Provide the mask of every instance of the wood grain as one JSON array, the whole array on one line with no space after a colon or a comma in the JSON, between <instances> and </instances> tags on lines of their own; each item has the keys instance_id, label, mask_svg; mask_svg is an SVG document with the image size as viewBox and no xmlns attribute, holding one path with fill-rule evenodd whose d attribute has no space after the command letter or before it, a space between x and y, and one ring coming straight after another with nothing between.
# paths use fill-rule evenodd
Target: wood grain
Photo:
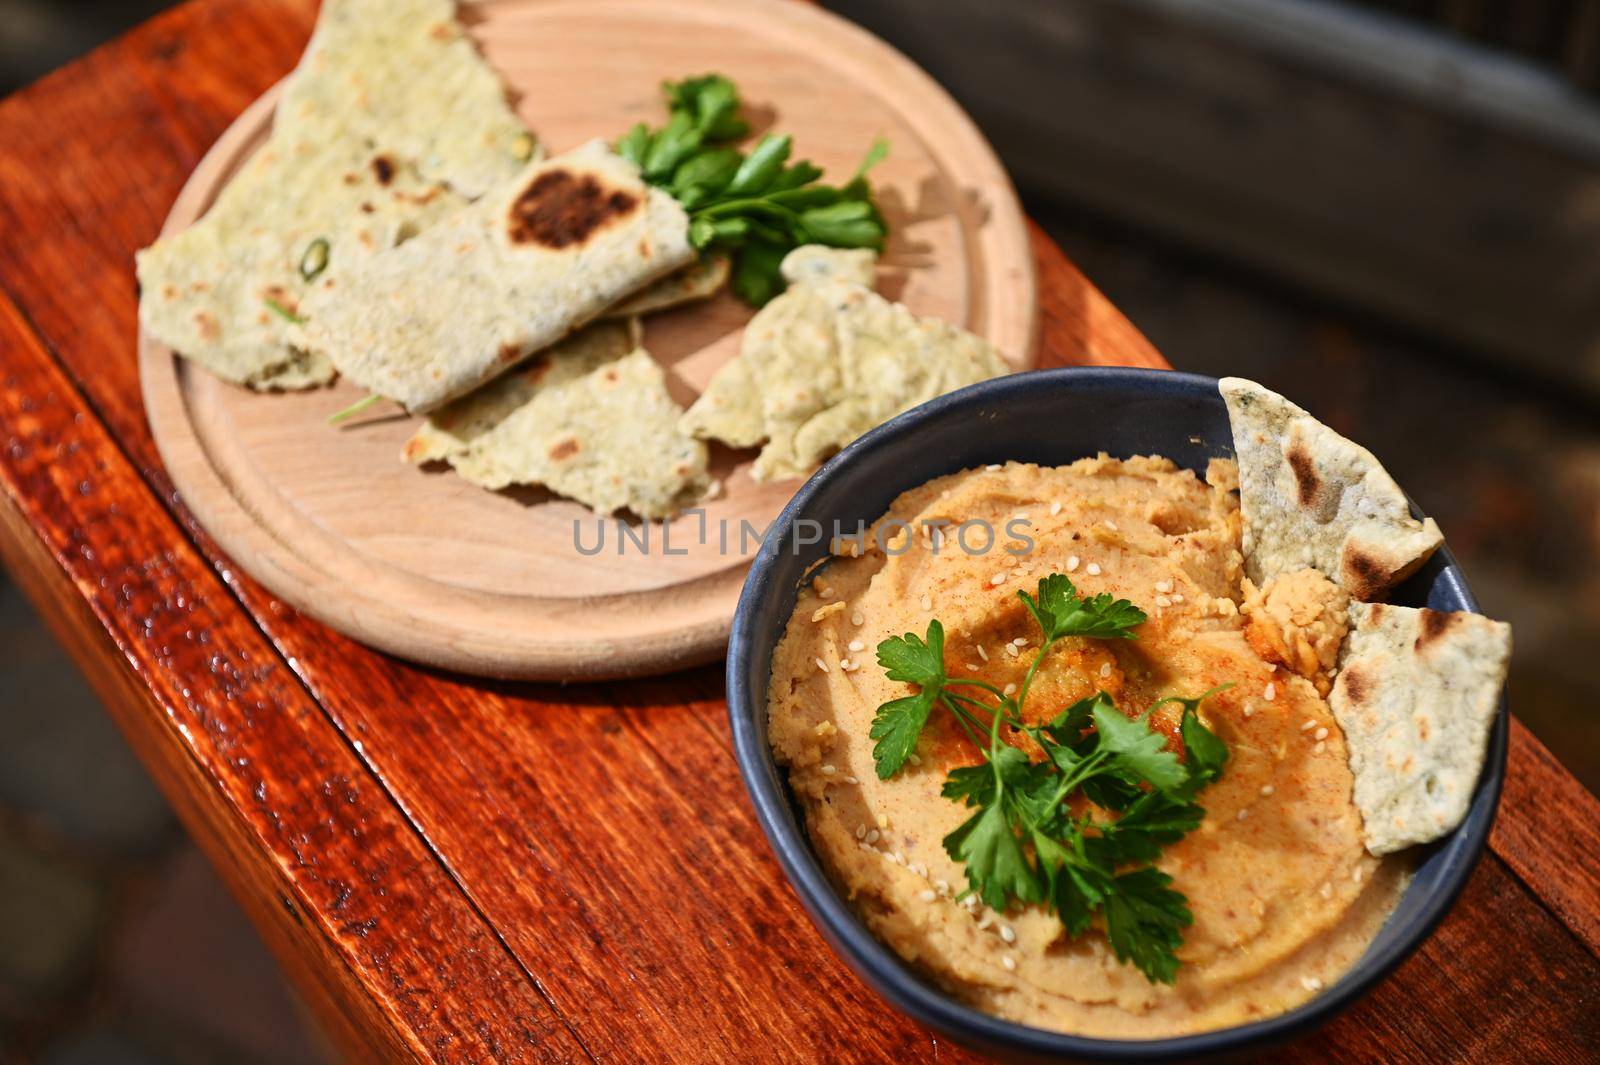
<instances>
[{"instance_id":1,"label":"wood grain","mask_svg":"<svg viewBox=\"0 0 1600 1065\"><path fill-rule=\"evenodd\" d=\"M354 384L287 395L252 393L224 382L141 336L141 380L147 411L165 467L211 535L256 578L296 607L369 645L437 667L496 676L565 680L659 673L719 658L757 536L740 532L767 528L800 483L759 484L747 475L754 453L713 447L713 472L724 489L676 522L629 527L539 490L487 492L446 471L417 469L398 460L419 419L380 412L334 429L326 419L362 395ZM470 30L551 152L559 152L643 120L661 121L660 82L714 68L739 84L756 127L792 134L797 152L835 175L850 174L876 136L884 135L893 147L872 178L891 228L877 287L917 312L952 321L986 337L1022 368L1032 363L1038 303L1027 230L1010 182L982 136L943 90L889 46L825 11L781 0L674 0L491 0L474 8ZM667 372L676 401L693 403L716 370L735 356L751 310L727 292L693 307L646 318L645 345ZM171 235L191 224L267 136L277 90L253 103L205 156L179 195L163 231Z\"/></svg>"},{"instance_id":2,"label":"wood grain","mask_svg":"<svg viewBox=\"0 0 1600 1065\"><path fill-rule=\"evenodd\" d=\"M310 24L309 6L284 0L207 0L187 4L0 105L0 482L12 507L0 543L195 832L354 1060L891 1061L969 1059L879 1003L826 949L784 884L748 812L731 758L720 672L709 667L650 681L562 686L466 680L378 655L298 614L239 572L194 523L167 481L141 413L134 360L135 300L128 256L151 237L203 148L294 62ZM1594 921L1592 867L1573 857L1593 836L1593 803L1520 728L1494 846L1456 909L1420 953L1347 1017L1283 1055L1291 1061L1594 1060L1599 956L1578 933ZM1161 363L1146 341L1036 232L1045 361Z\"/></svg>"}]
</instances>

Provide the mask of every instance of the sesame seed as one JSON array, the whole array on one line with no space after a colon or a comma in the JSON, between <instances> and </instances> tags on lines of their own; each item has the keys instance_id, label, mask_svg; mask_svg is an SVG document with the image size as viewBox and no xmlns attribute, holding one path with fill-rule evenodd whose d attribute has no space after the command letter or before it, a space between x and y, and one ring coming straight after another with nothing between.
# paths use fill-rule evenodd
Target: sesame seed
<instances>
[{"instance_id":1,"label":"sesame seed","mask_svg":"<svg viewBox=\"0 0 1600 1065\"><path fill-rule=\"evenodd\" d=\"M1171 582L1163 579L1155 584L1155 590L1159 593L1167 593L1171 592L1173 586Z\"/></svg>"},{"instance_id":2,"label":"sesame seed","mask_svg":"<svg viewBox=\"0 0 1600 1065\"><path fill-rule=\"evenodd\" d=\"M1007 576L1003 573L997 573L990 578L990 582L991 586L997 586L1005 582Z\"/></svg>"},{"instance_id":3,"label":"sesame seed","mask_svg":"<svg viewBox=\"0 0 1600 1065\"><path fill-rule=\"evenodd\" d=\"M1159 607L1165 608L1172 606L1172 602L1166 595L1158 595L1155 599L1155 604Z\"/></svg>"},{"instance_id":4,"label":"sesame seed","mask_svg":"<svg viewBox=\"0 0 1600 1065\"><path fill-rule=\"evenodd\" d=\"M1358 883L1362 880L1364 873L1363 869L1360 866L1352 867L1351 874L1351 879L1357 883Z\"/></svg>"},{"instance_id":5,"label":"sesame seed","mask_svg":"<svg viewBox=\"0 0 1600 1065\"><path fill-rule=\"evenodd\" d=\"M838 664L840 669L847 672L853 668L853 664L850 658L841 658Z\"/></svg>"},{"instance_id":6,"label":"sesame seed","mask_svg":"<svg viewBox=\"0 0 1600 1065\"><path fill-rule=\"evenodd\" d=\"M867 831L865 824L857 827L855 834L855 838L859 840L864 839Z\"/></svg>"},{"instance_id":7,"label":"sesame seed","mask_svg":"<svg viewBox=\"0 0 1600 1065\"><path fill-rule=\"evenodd\" d=\"M1016 645L1009 643L1003 645L1004 652L1011 657L1016 657L1019 653Z\"/></svg>"},{"instance_id":8,"label":"sesame seed","mask_svg":"<svg viewBox=\"0 0 1600 1065\"><path fill-rule=\"evenodd\" d=\"M881 834L878 829L875 828L868 830L865 836L865 841L870 844L875 844L881 838Z\"/></svg>"},{"instance_id":9,"label":"sesame seed","mask_svg":"<svg viewBox=\"0 0 1600 1065\"><path fill-rule=\"evenodd\" d=\"M1002 965L1009 971L1015 971L1017 966L1015 959L1009 955L1002 956Z\"/></svg>"},{"instance_id":10,"label":"sesame seed","mask_svg":"<svg viewBox=\"0 0 1600 1065\"><path fill-rule=\"evenodd\" d=\"M1112 670L1112 666L1110 662L1102 663L1098 674L1103 678L1111 676Z\"/></svg>"},{"instance_id":11,"label":"sesame seed","mask_svg":"<svg viewBox=\"0 0 1600 1065\"><path fill-rule=\"evenodd\" d=\"M1186 601L1184 595L1180 593L1173 593L1171 597L1174 603L1181 604Z\"/></svg>"},{"instance_id":12,"label":"sesame seed","mask_svg":"<svg viewBox=\"0 0 1600 1065\"><path fill-rule=\"evenodd\" d=\"M851 623L856 626L861 626L864 622L864 616L858 611L851 614Z\"/></svg>"},{"instance_id":13,"label":"sesame seed","mask_svg":"<svg viewBox=\"0 0 1600 1065\"><path fill-rule=\"evenodd\" d=\"M887 854L889 860L898 865L904 865L906 860L901 852L897 851L892 851Z\"/></svg>"},{"instance_id":14,"label":"sesame seed","mask_svg":"<svg viewBox=\"0 0 1600 1065\"><path fill-rule=\"evenodd\" d=\"M1011 925L1002 924L999 928L999 934L1002 940L1008 944L1014 943L1017 937L1015 932Z\"/></svg>"},{"instance_id":15,"label":"sesame seed","mask_svg":"<svg viewBox=\"0 0 1600 1065\"><path fill-rule=\"evenodd\" d=\"M876 825L881 829L887 830L889 826L889 820L887 816L883 814L878 814L875 818Z\"/></svg>"},{"instance_id":16,"label":"sesame seed","mask_svg":"<svg viewBox=\"0 0 1600 1065\"><path fill-rule=\"evenodd\" d=\"M1327 739L1328 734L1328 729L1325 727L1319 727L1313 734L1314 738L1319 741Z\"/></svg>"},{"instance_id":17,"label":"sesame seed","mask_svg":"<svg viewBox=\"0 0 1600 1065\"><path fill-rule=\"evenodd\" d=\"M993 913L986 910L979 918L977 926L980 930L986 929L992 925L994 921Z\"/></svg>"},{"instance_id":18,"label":"sesame seed","mask_svg":"<svg viewBox=\"0 0 1600 1065\"><path fill-rule=\"evenodd\" d=\"M967 670L971 672L978 672L980 668L979 663L967 663L966 666Z\"/></svg>"},{"instance_id":19,"label":"sesame seed","mask_svg":"<svg viewBox=\"0 0 1600 1065\"><path fill-rule=\"evenodd\" d=\"M913 766L919 766L922 764L922 760L918 754L913 753L908 756L908 759Z\"/></svg>"},{"instance_id":20,"label":"sesame seed","mask_svg":"<svg viewBox=\"0 0 1600 1065\"><path fill-rule=\"evenodd\" d=\"M975 648L981 660L988 662L988 653L982 645L975 645Z\"/></svg>"},{"instance_id":21,"label":"sesame seed","mask_svg":"<svg viewBox=\"0 0 1600 1065\"><path fill-rule=\"evenodd\" d=\"M1246 703L1243 708L1242 712L1244 717L1248 719L1254 714L1254 708L1252 704Z\"/></svg>"},{"instance_id":22,"label":"sesame seed","mask_svg":"<svg viewBox=\"0 0 1600 1065\"><path fill-rule=\"evenodd\" d=\"M868 844L864 842L858 842L857 845L860 850L870 853L875 853L873 848Z\"/></svg>"},{"instance_id":23,"label":"sesame seed","mask_svg":"<svg viewBox=\"0 0 1600 1065\"><path fill-rule=\"evenodd\" d=\"M863 650L865 646L863 642L859 640L851 640L847 646L847 649L852 652L858 652Z\"/></svg>"},{"instance_id":24,"label":"sesame seed","mask_svg":"<svg viewBox=\"0 0 1600 1065\"><path fill-rule=\"evenodd\" d=\"M1062 509L1062 504L1060 501L1056 501L1051 504L1050 511L1052 516L1058 515Z\"/></svg>"},{"instance_id":25,"label":"sesame seed","mask_svg":"<svg viewBox=\"0 0 1600 1065\"><path fill-rule=\"evenodd\" d=\"M1100 566L1098 563L1090 562L1086 568L1086 572L1092 576L1096 576L1100 575L1102 571Z\"/></svg>"},{"instance_id":26,"label":"sesame seed","mask_svg":"<svg viewBox=\"0 0 1600 1065\"><path fill-rule=\"evenodd\" d=\"M1317 724L1315 719L1307 719L1300 727L1300 731L1304 732L1313 729Z\"/></svg>"},{"instance_id":27,"label":"sesame seed","mask_svg":"<svg viewBox=\"0 0 1600 1065\"><path fill-rule=\"evenodd\" d=\"M936 893L932 890L923 890L918 897L923 902L932 902L937 898Z\"/></svg>"},{"instance_id":28,"label":"sesame seed","mask_svg":"<svg viewBox=\"0 0 1600 1065\"><path fill-rule=\"evenodd\" d=\"M1249 808L1245 808L1239 810L1236 816L1236 819L1241 822L1247 819L1249 815Z\"/></svg>"},{"instance_id":29,"label":"sesame seed","mask_svg":"<svg viewBox=\"0 0 1600 1065\"><path fill-rule=\"evenodd\" d=\"M1001 464L995 463L987 466L986 469L991 472L997 471L1001 469Z\"/></svg>"},{"instance_id":30,"label":"sesame seed","mask_svg":"<svg viewBox=\"0 0 1600 1065\"><path fill-rule=\"evenodd\" d=\"M1274 683L1268 682L1263 691L1263 699L1269 702L1274 700L1276 696L1276 687Z\"/></svg>"},{"instance_id":31,"label":"sesame seed","mask_svg":"<svg viewBox=\"0 0 1600 1065\"><path fill-rule=\"evenodd\" d=\"M1265 797L1274 794L1275 790L1274 786L1270 784L1265 784L1260 789L1260 794Z\"/></svg>"},{"instance_id":32,"label":"sesame seed","mask_svg":"<svg viewBox=\"0 0 1600 1065\"><path fill-rule=\"evenodd\" d=\"M1014 682L1006 685L1003 691L1004 695L1009 696L1015 693L1016 689Z\"/></svg>"},{"instance_id":33,"label":"sesame seed","mask_svg":"<svg viewBox=\"0 0 1600 1065\"><path fill-rule=\"evenodd\" d=\"M814 661L819 670L825 673L829 672L828 667L820 657L816 657Z\"/></svg>"},{"instance_id":34,"label":"sesame seed","mask_svg":"<svg viewBox=\"0 0 1600 1065\"><path fill-rule=\"evenodd\" d=\"M817 593L821 598L826 599L832 598L834 591L830 586L822 585L817 585Z\"/></svg>"},{"instance_id":35,"label":"sesame seed","mask_svg":"<svg viewBox=\"0 0 1600 1065\"><path fill-rule=\"evenodd\" d=\"M1267 671L1270 673L1275 673L1277 669L1277 665L1274 663L1267 663Z\"/></svg>"},{"instance_id":36,"label":"sesame seed","mask_svg":"<svg viewBox=\"0 0 1600 1065\"><path fill-rule=\"evenodd\" d=\"M920 602L921 608L925 611L932 610L932 600L930 595L923 595Z\"/></svg>"},{"instance_id":37,"label":"sesame seed","mask_svg":"<svg viewBox=\"0 0 1600 1065\"><path fill-rule=\"evenodd\" d=\"M969 894L962 898L960 903L964 908L972 909L976 907L978 900L976 895Z\"/></svg>"},{"instance_id":38,"label":"sesame seed","mask_svg":"<svg viewBox=\"0 0 1600 1065\"><path fill-rule=\"evenodd\" d=\"M1314 753L1319 754L1323 753L1326 749L1326 745L1325 741L1318 741L1313 748Z\"/></svg>"},{"instance_id":39,"label":"sesame seed","mask_svg":"<svg viewBox=\"0 0 1600 1065\"><path fill-rule=\"evenodd\" d=\"M1112 531L1119 531L1119 528L1115 521L1108 519L1103 524Z\"/></svg>"},{"instance_id":40,"label":"sesame seed","mask_svg":"<svg viewBox=\"0 0 1600 1065\"><path fill-rule=\"evenodd\" d=\"M926 867L919 863L913 863L908 866L909 871L918 876L927 877L927 871Z\"/></svg>"},{"instance_id":41,"label":"sesame seed","mask_svg":"<svg viewBox=\"0 0 1600 1065\"><path fill-rule=\"evenodd\" d=\"M1312 976L1306 976L1301 978L1300 982L1307 991L1315 992L1320 991L1323 987L1323 981L1319 978Z\"/></svg>"},{"instance_id":42,"label":"sesame seed","mask_svg":"<svg viewBox=\"0 0 1600 1065\"><path fill-rule=\"evenodd\" d=\"M836 767L830 764L825 764L821 766L820 772L825 776L834 776L837 772Z\"/></svg>"},{"instance_id":43,"label":"sesame seed","mask_svg":"<svg viewBox=\"0 0 1600 1065\"><path fill-rule=\"evenodd\" d=\"M1333 888L1330 882L1324 882L1319 889L1319 895L1325 899L1330 899L1333 894Z\"/></svg>"},{"instance_id":44,"label":"sesame seed","mask_svg":"<svg viewBox=\"0 0 1600 1065\"><path fill-rule=\"evenodd\" d=\"M847 783L853 785L859 784L859 779L852 775L846 774L842 779Z\"/></svg>"},{"instance_id":45,"label":"sesame seed","mask_svg":"<svg viewBox=\"0 0 1600 1065\"><path fill-rule=\"evenodd\" d=\"M950 891L950 886L947 880L940 879L935 882L935 890L942 895L948 895Z\"/></svg>"}]
</instances>

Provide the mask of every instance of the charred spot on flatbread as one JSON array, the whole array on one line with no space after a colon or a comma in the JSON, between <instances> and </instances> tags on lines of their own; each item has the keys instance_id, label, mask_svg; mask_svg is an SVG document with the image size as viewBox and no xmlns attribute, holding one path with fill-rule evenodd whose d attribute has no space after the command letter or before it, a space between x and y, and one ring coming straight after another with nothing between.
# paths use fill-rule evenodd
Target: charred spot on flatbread
<instances>
[{"instance_id":1,"label":"charred spot on flatbread","mask_svg":"<svg viewBox=\"0 0 1600 1065\"><path fill-rule=\"evenodd\" d=\"M559 462L571 458L581 450L579 442L575 439L569 437L558 441L549 449L548 457L553 461Z\"/></svg>"},{"instance_id":2,"label":"charred spot on flatbread","mask_svg":"<svg viewBox=\"0 0 1600 1065\"><path fill-rule=\"evenodd\" d=\"M607 187L592 174L576 175L566 169L550 169L540 174L512 201L508 221L508 234L512 244L534 244L560 249L584 243L596 232L629 216L641 207L641 199L632 192Z\"/></svg>"},{"instance_id":3,"label":"charred spot on flatbread","mask_svg":"<svg viewBox=\"0 0 1600 1065\"><path fill-rule=\"evenodd\" d=\"M396 170L395 161L388 156L380 154L371 160L370 165L375 178L380 185L386 187L391 184L395 176Z\"/></svg>"},{"instance_id":4,"label":"charred spot on flatbread","mask_svg":"<svg viewBox=\"0 0 1600 1065\"><path fill-rule=\"evenodd\" d=\"M1414 643L1414 648L1420 652L1446 635L1465 616L1457 613L1435 611L1424 608L1420 611L1418 635Z\"/></svg>"},{"instance_id":5,"label":"charred spot on flatbread","mask_svg":"<svg viewBox=\"0 0 1600 1065\"><path fill-rule=\"evenodd\" d=\"M499 346L497 356L500 362L505 363L509 363L515 361L521 353L521 349L519 345L512 343L505 343Z\"/></svg>"},{"instance_id":6,"label":"charred spot on flatbread","mask_svg":"<svg viewBox=\"0 0 1600 1065\"><path fill-rule=\"evenodd\" d=\"M1313 458L1302 440L1297 439L1292 442L1285 454L1286 460L1291 469L1296 485L1298 497L1301 505L1308 508L1314 507L1319 497L1321 486Z\"/></svg>"}]
</instances>

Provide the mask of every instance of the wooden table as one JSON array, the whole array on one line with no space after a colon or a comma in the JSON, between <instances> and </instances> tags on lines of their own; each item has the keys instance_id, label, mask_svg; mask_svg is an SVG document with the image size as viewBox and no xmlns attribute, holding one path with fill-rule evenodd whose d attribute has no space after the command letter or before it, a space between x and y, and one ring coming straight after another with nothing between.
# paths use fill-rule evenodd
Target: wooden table
<instances>
[{"instance_id":1,"label":"wooden table","mask_svg":"<svg viewBox=\"0 0 1600 1065\"><path fill-rule=\"evenodd\" d=\"M192 0L0 104L0 553L81 667L342 1049L357 1060L864 1061L968 1058L883 1006L825 947L782 880L751 817L732 761L719 667L654 681L562 687L490 683L421 670L367 651L278 603L222 556L185 510L160 465L144 420L135 372L136 294L130 255L152 239L187 173L236 114L294 64L311 25L311 4L294 0ZM1597 1060L1600 1056L1600 807L1520 725L1513 730L1510 774L1492 847L1452 916L1414 959L1357 1009L1288 1056L1310 1060ZM1045 360L1163 364L1160 356L1038 231Z\"/></svg>"}]
</instances>

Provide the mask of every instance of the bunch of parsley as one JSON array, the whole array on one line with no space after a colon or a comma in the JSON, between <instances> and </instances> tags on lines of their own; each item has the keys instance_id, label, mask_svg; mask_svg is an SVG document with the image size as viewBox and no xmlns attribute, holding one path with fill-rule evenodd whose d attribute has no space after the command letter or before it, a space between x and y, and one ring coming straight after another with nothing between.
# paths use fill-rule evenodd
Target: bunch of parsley
<instances>
[{"instance_id":1,"label":"bunch of parsley","mask_svg":"<svg viewBox=\"0 0 1600 1065\"><path fill-rule=\"evenodd\" d=\"M887 779L902 769L936 706L951 714L984 757L983 763L951 770L941 794L976 811L942 842L951 859L964 864L970 891L997 912L1017 904L1041 904L1058 915L1071 936L1083 934L1098 913L1117 959L1135 966L1153 982L1174 982L1183 929L1193 922L1186 899L1154 865L1162 850L1198 826L1205 812L1194 800L1200 790L1219 776L1229 755L1225 744L1199 721L1198 706L1218 688L1193 699L1165 697L1136 719L1123 714L1104 691L1067 707L1042 726L1026 724L1021 712L1036 672L1056 642L1065 638L1132 639L1147 615L1131 603L1104 594L1084 599L1067 576L1057 573L1039 581L1036 597L1017 592L1044 634L1040 647L1014 699L982 679L949 676L944 660L944 632L939 620L930 621L925 638L909 633L880 642L876 654L889 679L918 685L918 693L880 705L871 730L878 777ZM1166 737L1150 727L1151 712L1170 702L1183 706L1180 732L1186 754L1183 761L1166 748ZM1027 735L1045 756L1037 761L1006 739L1009 734ZM1066 801L1080 792L1091 806L1075 815Z\"/></svg>"},{"instance_id":2,"label":"bunch of parsley","mask_svg":"<svg viewBox=\"0 0 1600 1065\"><path fill-rule=\"evenodd\" d=\"M751 306L762 306L785 287L778 268L787 252L803 244L882 250L888 231L865 176L887 154L888 142L879 137L850 181L840 188L819 183L824 171L807 161L789 162L793 142L788 135L766 134L747 154L731 146L749 133L749 125L739 116L740 98L732 81L717 73L662 85L670 112L666 125L655 130L640 122L616 143L616 152L640 167L646 181L674 195L690 215L689 241L698 249L726 248L735 255L732 289Z\"/></svg>"}]
</instances>

